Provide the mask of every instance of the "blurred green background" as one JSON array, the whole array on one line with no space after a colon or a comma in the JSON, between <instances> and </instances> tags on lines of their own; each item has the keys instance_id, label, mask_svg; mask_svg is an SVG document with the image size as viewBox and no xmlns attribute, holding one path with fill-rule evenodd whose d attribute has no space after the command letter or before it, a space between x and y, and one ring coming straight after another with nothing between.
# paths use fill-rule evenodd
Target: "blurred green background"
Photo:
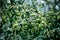
<instances>
[{"instance_id":1,"label":"blurred green background","mask_svg":"<svg viewBox=\"0 0 60 40\"><path fill-rule=\"evenodd\" d=\"M60 0L0 0L0 40L60 40Z\"/></svg>"}]
</instances>

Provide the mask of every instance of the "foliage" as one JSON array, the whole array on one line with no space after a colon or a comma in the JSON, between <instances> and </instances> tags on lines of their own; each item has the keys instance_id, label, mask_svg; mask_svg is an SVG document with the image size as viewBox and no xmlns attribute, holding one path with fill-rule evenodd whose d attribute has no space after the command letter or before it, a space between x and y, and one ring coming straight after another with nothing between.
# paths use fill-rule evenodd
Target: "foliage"
<instances>
[{"instance_id":1,"label":"foliage","mask_svg":"<svg viewBox=\"0 0 60 40\"><path fill-rule=\"evenodd\" d=\"M37 3L37 0L32 0L31 3L32 1L32 5L31 5L27 3L26 5L25 0L19 1L10 0L10 2L5 1L6 3L2 5L6 5L4 6L6 7L2 6L4 8L1 8L0 12L1 10L0 14L3 16L1 16L2 20L1 24L0 22L1 26L0 24L1 29L0 27L1 33L0 32L1 36L0 34L0 40L60 40L60 20L59 22L60 16L60 12L58 8L58 10L54 7L59 3L58 1L56 5L53 1L52 4L53 4L52 8L50 7L48 7L48 11L46 12L45 13L45 9L43 9L45 4L46 7L46 5L50 6L47 4L50 4L50 1L44 1L40 4ZM40 10L38 10L38 6L41 10L42 8L44 11L44 12Z\"/></svg>"}]
</instances>

